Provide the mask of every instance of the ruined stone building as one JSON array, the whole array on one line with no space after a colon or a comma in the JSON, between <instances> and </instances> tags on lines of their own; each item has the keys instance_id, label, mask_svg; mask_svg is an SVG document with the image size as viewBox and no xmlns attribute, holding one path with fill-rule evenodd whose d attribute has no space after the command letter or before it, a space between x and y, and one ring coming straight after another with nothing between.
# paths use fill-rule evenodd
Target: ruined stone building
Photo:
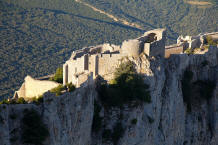
<instances>
[{"instance_id":1,"label":"ruined stone building","mask_svg":"<svg viewBox=\"0 0 218 145\"><path fill-rule=\"evenodd\" d=\"M90 47L85 48L73 52L69 60L64 63L63 68L63 83L64 85L71 82L77 86L77 87L88 79L88 74L92 73L94 78L99 75L105 79L109 79L118 65L120 60L124 57L128 56L131 57L138 57L141 53L145 53L149 57L153 56L157 56L164 57L165 55L165 46L166 34L165 29L156 29L144 33L144 35L138 38L124 41L121 46L106 44Z\"/></svg>"},{"instance_id":2,"label":"ruined stone building","mask_svg":"<svg viewBox=\"0 0 218 145\"><path fill-rule=\"evenodd\" d=\"M207 40L206 41L207 36L210 36L214 42L218 42L218 32L213 32L209 33L206 33L200 34L196 36L184 36L186 37L182 36L182 35L177 38L177 44L175 44L168 46L165 47L165 58L169 58L171 54L179 54L183 53L186 49L190 48L191 49L199 48L203 48L203 45L205 45Z\"/></svg>"},{"instance_id":3,"label":"ruined stone building","mask_svg":"<svg viewBox=\"0 0 218 145\"><path fill-rule=\"evenodd\" d=\"M196 36L185 36L187 37L180 36L177 41L177 43L169 46L165 46L166 37L166 33L165 29L156 29L144 33L141 37L134 39L126 40L120 45L104 44L96 46L86 47L82 49L74 51L73 52L69 60L67 60L63 66L63 85L66 85L68 83L72 83L78 87L85 82L90 79L87 78L91 76L94 80L98 75L108 81L113 78L113 74L115 70L120 64L122 59L126 57L139 57L142 53L147 55L149 57L156 57L169 58L173 54L180 54L184 52L188 48L194 48L199 47L205 43L206 36L210 35L214 41L218 42L218 32L200 34ZM21 97L28 98L41 95L47 91L58 86L59 84L55 82L50 81L43 78L34 79L27 75L24 82L19 90L15 92L14 97L17 98Z\"/></svg>"}]
</instances>

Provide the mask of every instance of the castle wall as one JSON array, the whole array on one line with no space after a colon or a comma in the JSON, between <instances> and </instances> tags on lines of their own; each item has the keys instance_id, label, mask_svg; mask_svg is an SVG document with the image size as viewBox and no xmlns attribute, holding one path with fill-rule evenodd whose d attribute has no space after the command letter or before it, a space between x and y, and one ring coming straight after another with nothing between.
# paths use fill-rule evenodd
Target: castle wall
<instances>
[{"instance_id":1,"label":"castle wall","mask_svg":"<svg viewBox=\"0 0 218 145\"><path fill-rule=\"evenodd\" d=\"M58 86L59 84L55 82L51 81L44 81L36 80L29 76L28 75L25 79L25 81L17 93L19 98L22 97L26 99L32 98L33 97L37 97L50 90Z\"/></svg>"},{"instance_id":2,"label":"castle wall","mask_svg":"<svg viewBox=\"0 0 218 145\"><path fill-rule=\"evenodd\" d=\"M148 56L150 56L150 43L144 43L144 53Z\"/></svg>"},{"instance_id":3,"label":"castle wall","mask_svg":"<svg viewBox=\"0 0 218 145\"><path fill-rule=\"evenodd\" d=\"M103 77L105 76L109 76L113 75L114 70L117 68L119 61L120 58L121 60L122 56L121 54L101 54L100 56L99 54L99 58L98 67L99 67L98 74ZM106 77L105 79L107 79Z\"/></svg>"},{"instance_id":4,"label":"castle wall","mask_svg":"<svg viewBox=\"0 0 218 145\"><path fill-rule=\"evenodd\" d=\"M64 84L71 82L75 84L75 85L80 84L79 79L82 83L84 81L83 80L82 76L84 72L93 72L93 76L94 78L99 75L103 77L105 78L103 79L109 80L113 75L114 70L118 67L119 59L126 56L135 57L139 57L140 55L143 51L149 56L158 56L164 57L165 55L165 42L166 36L165 29L157 29L150 31L146 32L143 36L136 39L128 40L123 42L121 47L119 46L107 44L86 48L80 50L73 53L71 59L66 62L67 66L68 64L68 68L67 69L65 65L64 67ZM145 42L149 41L149 43Z\"/></svg>"},{"instance_id":5,"label":"castle wall","mask_svg":"<svg viewBox=\"0 0 218 145\"><path fill-rule=\"evenodd\" d=\"M63 83L65 86L68 82L68 64L64 64L63 67Z\"/></svg>"},{"instance_id":6,"label":"castle wall","mask_svg":"<svg viewBox=\"0 0 218 145\"><path fill-rule=\"evenodd\" d=\"M145 32L144 36L140 37L142 38L137 38L140 40L144 42L145 41L144 45L144 49L143 52L149 56L159 56L164 57L165 55L165 47L166 33L164 29L156 29L154 30L150 30L152 31Z\"/></svg>"},{"instance_id":7,"label":"castle wall","mask_svg":"<svg viewBox=\"0 0 218 145\"><path fill-rule=\"evenodd\" d=\"M183 53L184 49L183 50L183 46L177 46L167 49L165 49L165 58L169 58L171 54L178 54Z\"/></svg>"},{"instance_id":8,"label":"castle wall","mask_svg":"<svg viewBox=\"0 0 218 145\"><path fill-rule=\"evenodd\" d=\"M21 87L17 92L18 97L25 97L25 83L23 83Z\"/></svg>"},{"instance_id":9,"label":"castle wall","mask_svg":"<svg viewBox=\"0 0 218 145\"><path fill-rule=\"evenodd\" d=\"M93 72L94 74L95 70L96 56L97 55L93 55L89 56L89 72Z\"/></svg>"},{"instance_id":10,"label":"castle wall","mask_svg":"<svg viewBox=\"0 0 218 145\"><path fill-rule=\"evenodd\" d=\"M76 60L71 59L66 62L66 63L64 64L68 66L68 70L66 70L65 66L63 72L64 77L64 81L63 84L66 85L66 79L68 83L77 81L74 79L76 78L75 75L82 73L86 70L87 70L89 66L88 63L88 55L85 55L81 57L76 59Z\"/></svg>"},{"instance_id":11,"label":"castle wall","mask_svg":"<svg viewBox=\"0 0 218 145\"><path fill-rule=\"evenodd\" d=\"M85 73L83 74L78 76L77 81L75 84L76 84L76 87L80 87L81 85L82 84L88 80L89 76L87 73Z\"/></svg>"},{"instance_id":12,"label":"castle wall","mask_svg":"<svg viewBox=\"0 0 218 145\"><path fill-rule=\"evenodd\" d=\"M162 57L166 56L165 55L165 41L161 40L159 41L157 41L150 44L150 51L149 56L158 56L158 55Z\"/></svg>"}]
</instances>

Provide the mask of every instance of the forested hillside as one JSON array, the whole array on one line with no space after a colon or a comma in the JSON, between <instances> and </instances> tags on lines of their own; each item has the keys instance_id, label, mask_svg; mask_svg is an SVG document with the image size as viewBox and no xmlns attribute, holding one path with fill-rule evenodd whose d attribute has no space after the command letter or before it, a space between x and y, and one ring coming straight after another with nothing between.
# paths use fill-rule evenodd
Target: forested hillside
<instances>
[{"instance_id":1,"label":"forested hillside","mask_svg":"<svg viewBox=\"0 0 218 145\"><path fill-rule=\"evenodd\" d=\"M195 35L204 32L218 31L218 0L109 0L111 1L105 0L81 0L88 3L111 14L120 18L124 18L130 22L138 23L145 30L162 27L167 28L168 32L169 38L175 38L179 35L183 34L184 35ZM208 3L202 3L203 1ZM192 3L186 3L190 1Z\"/></svg>"},{"instance_id":2,"label":"forested hillside","mask_svg":"<svg viewBox=\"0 0 218 145\"><path fill-rule=\"evenodd\" d=\"M95 12L89 8L73 1L74 0L32 0L0 0L0 77L0 97L12 97L14 90L18 89L22 83L25 76L30 75L36 77L54 73L56 69L62 65L70 56L73 50L92 45L100 44L104 42L109 42L119 44L123 40L135 37L143 33L140 30L117 23L102 14Z\"/></svg>"},{"instance_id":3,"label":"forested hillside","mask_svg":"<svg viewBox=\"0 0 218 145\"><path fill-rule=\"evenodd\" d=\"M218 31L218 9L217 0L206 0L211 4L205 5L197 5L195 0L195 3L186 3L191 0L109 0L81 0L87 3L114 16L136 24L141 26L143 30L125 25L120 22L116 22L104 14L97 12L83 4L70 0L0 0L0 88L0 97L12 97L14 90L19 88L25 76L28 75L35 77L51 74L69 58L73 50L92 45L100 44L104 42L108 42L118 44L126 39L136 37L140 35L145 31L156 28L163 27L167 28L168 38L168 43L174 43L179 34L192 35L204 32Z\"/></svg>"}]
</instances>

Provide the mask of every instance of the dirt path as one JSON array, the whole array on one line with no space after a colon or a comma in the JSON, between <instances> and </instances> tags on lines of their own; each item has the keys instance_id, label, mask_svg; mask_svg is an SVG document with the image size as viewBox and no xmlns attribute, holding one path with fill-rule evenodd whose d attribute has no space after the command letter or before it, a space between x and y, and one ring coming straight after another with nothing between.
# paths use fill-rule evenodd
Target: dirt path
<instances>
[{"instance_id":1,"label":"dirt path","mask_svg":"<svg viewBox=\"0 0 218 145\"><path fill-rule=\"evenodd\" d=\"M190 0L184 0L184 2L192 5L196 5L203 6L208 5L212 5L212 3L206 1L202 1Z\"/></svg>"},{"instance_id":2,"label":"dirt path","mask_svg":"<svg viewBox=\"0 0 218 145\"><path fill-rule=\"evenodd\" d=\"M105 15L110 18L114 20L116 22L120 22L124 24L125 25L137 28L137 29L141 29L143 28L139 25L134 23L131 23L124 19L116 17L106 12L94 7L94 6L91 5L81 0L76 0L74 1L82 4L94 10L95 11Z\"/></svg>"}]
</instances>

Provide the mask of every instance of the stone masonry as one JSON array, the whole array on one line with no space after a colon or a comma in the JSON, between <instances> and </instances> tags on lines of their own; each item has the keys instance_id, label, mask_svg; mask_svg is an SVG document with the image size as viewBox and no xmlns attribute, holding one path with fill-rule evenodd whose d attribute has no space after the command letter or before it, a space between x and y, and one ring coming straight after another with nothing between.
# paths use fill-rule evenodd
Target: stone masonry
<instances>
[{"instance_id":1,"label":"stone masonry","mask_svg":"<svg viewBox=\"0 0 218 145\"><path fill-rule=\"evenodd\" d=\"M85 81L87 80L87 75L93 72L93 77L95 78L99 75L108 81L111 77L111 75L118 66L120 60L124 57L139 57L141 53L145 53L148 57L156 56L165 57L165 46L166 34L165 29L156 29L144 33L144 35L138 38L129 40L123 42L121 46L112 45L110 44L106 44L95 46L85 48L73 52L69 60L64 63L63 68L63 84L65 85L71 82L78 87Z\"/></svg>"}]
</instances>

